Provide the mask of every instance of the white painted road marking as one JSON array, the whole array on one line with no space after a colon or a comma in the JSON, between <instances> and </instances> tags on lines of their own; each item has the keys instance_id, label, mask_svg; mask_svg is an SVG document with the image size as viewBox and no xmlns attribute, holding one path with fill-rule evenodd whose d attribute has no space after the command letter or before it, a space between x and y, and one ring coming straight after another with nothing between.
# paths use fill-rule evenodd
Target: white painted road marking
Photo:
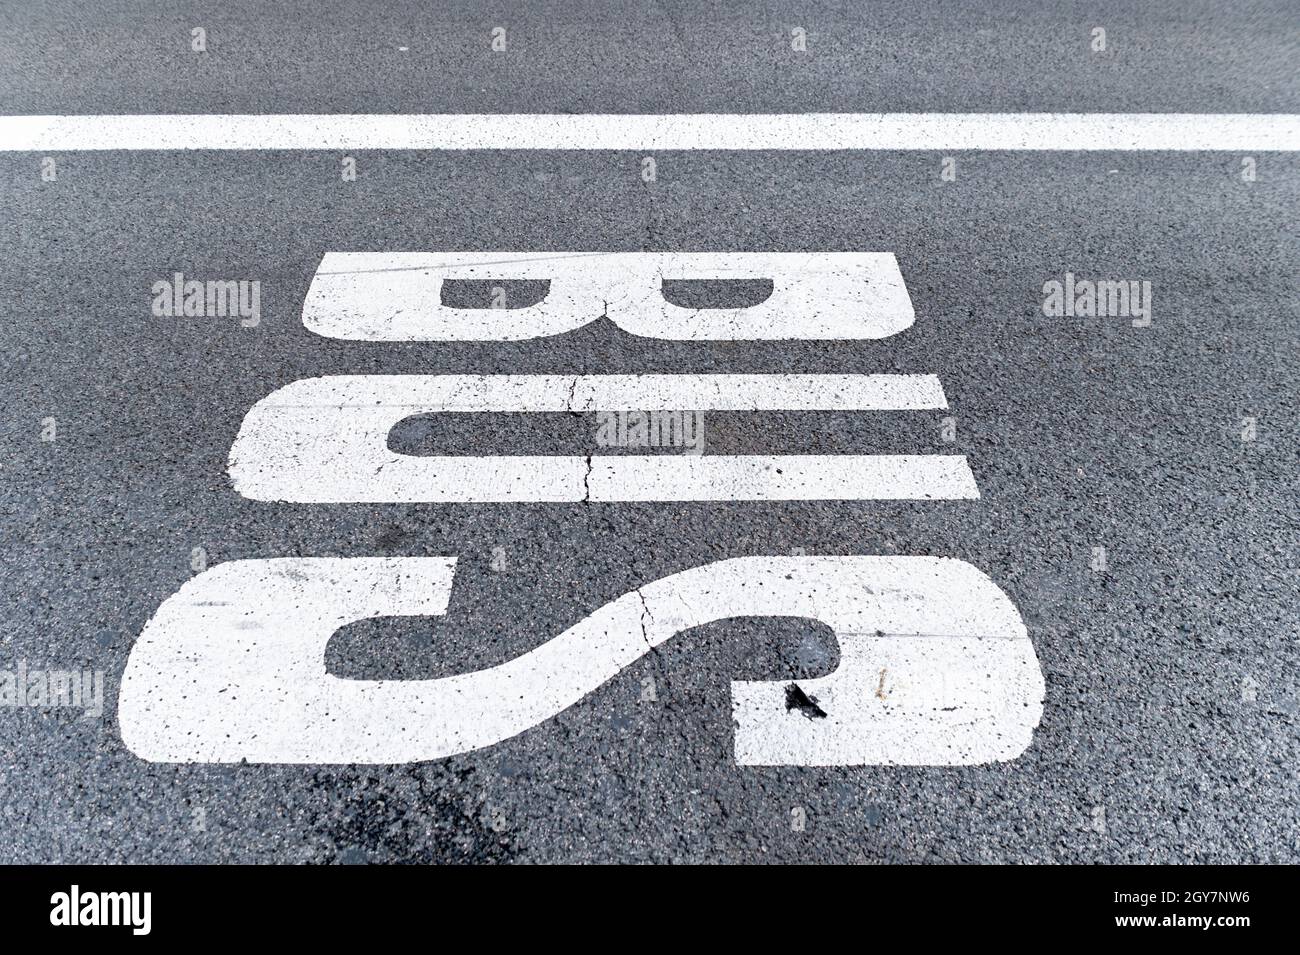
<instances>
[{"instance_id":1,"label":"white painted road marking","mask_svg":"<svg viewBox=\"0 0 1300 955\"><path fill-rule=\"evenodd\" d=\"M1073 113L802 113L782 114L300 114L11 115L0 117L0 151L147 150L302 150L409 149L432 150L808 150L1108 150L1218 150L1252 152L1300 150L1300 114Z\"/></svg>"},{"instance_id":2,"label":"white painted road marking","mask_svg":"<svg viewBox=\"0 0 1300 955\"><path fill-rule=\"evenodd\" d=\"M569 332L603 316L633 335L673 340L879 339L911 327L915 314L895 257L887 253L683 253L502 252L386 253L326 253L303 303L303 323L309 330L328 337L372 341L473 341L526 339ZM774 288L767 300L746 308L694 309L673 305L660 294L664 279L771 279ZM516 308L454 308L440 304L443 281L462 280L551 280L546 299L534 305Z\"/></svg>"},{"instance_id":3,"label":"white painted road marking","mask_svg":"<svg viewBox=\"0 0 1300 955\"><path fill-rule=\"evenodd\" d=\"M970 564L944 557L743 557L712 563L657 580L618 598L541 646L494 667L437 679L373 681L341 679L326 672L325 651L332 632L352 621L377 617L446 614L454 572L455 558L292 558L227 562L192 579L162 605L134 644L122 681L117 714L124 741L140 758L163 762L396 763L442 758L486 747L524 732L573 705L675 634L710 622L739 617L801 617L826 623L840 641L841 665L829 676L809 680L731 683L738 765L961 765L1013 759L1026 749L1042 713L1044 678L1018 612L998 587Z\"/></svg>"},{"instance_id":4,"label":"white painted road marking","mask_svg":"<svg viewBox=\"0 0 1300 955\"><path fill-rule=\"evenodd\" d=\"M251 499L307 503L518 502L770 500L976 499L979 493L964 455L560 455L410 456L390 451L387 440L393 427L408 416L450 412L584 412L619 409L717 411L844 411L942 409L947 406L941 385L933 375L559 375L329 376L296 381L263 398L247 413L230 453L229 472L237 492Z\"/></svg>"}]
</instances>

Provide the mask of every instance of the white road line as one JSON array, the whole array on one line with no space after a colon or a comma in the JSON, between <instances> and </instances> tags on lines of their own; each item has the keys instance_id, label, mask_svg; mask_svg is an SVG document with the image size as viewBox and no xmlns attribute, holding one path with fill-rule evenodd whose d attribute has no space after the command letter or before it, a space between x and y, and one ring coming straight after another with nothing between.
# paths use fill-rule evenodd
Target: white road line
<instances>
[{"instance_id":1,"label":"white road line","mask_svg":"<svg viewBox=\"0 0 1300 955\"><path fill-rule=\"evenodd\" d=\"M254 408L298 409L316 407L362 412L378 405L396 409L405 415L439 412L583 412L614 409L740 411L855 411L936 410L948 407L939 377L931 374L834 374L752 373L734 374L457 375L332 375L298 380L280 388L257 403Z\"/></svg>"},{"instance_id":2,"label":"white road line","mask_svg":"<svg viewBox=\"0 0 1300 955\"><path fill-rule=\"evenodd\" d=\"M684 455L412 456L388 450L387 435L405 417L444 412L586 412L599 410L832 411L941 409L947 406L939 380L933 375L746 375L559 375L331 376L300 380L275 391L249 409L231 449L228 469L236 491L250 499L306 503L523 502L780 500L976 499L979 491L963 455Z\"/></svg>"},{"instance_id":3,"label":"white road line","mask_svg":"<svg viewBox=\"0 0 1300 955\"><path fill-rule=\"evenodd\" d=\"M317 334L340 339L374 341L458 341L519 340L568 332L603 316L634 335L671 340L809 340L880 339L912 326L915 312L893 253L692 253L489 252L385 253L326 253L317 269L303 306L303 325ZM742 308L694 309L673 305L660 294L665 279L772 280L773 289L766 301ZM513 308L454 308L440 304L444 281L463 280L550 280L547 296L535 305Z\"/></svg>"},{"instance_id":4,"label":"white road line","mask_svg":"<svg viewBox=\"0 0 1300 955\"><path fill-rule=\"evenodd\" d=\"M738 765L963 765L1013 759L1027 748L1043 711L1044 679L1018 611L995 583L971 565L944 557L740 557L682 571L623 595L547 642L498 666L436 679L371 681L342 679L327 673L324 654L332 632L353 621L375 617L441 615L448 609L455 558L296 558L230 561L195 577L161 605L133 646L121 683L117 717L126 746L143 759L162 762L391 763L438 759L492 745L551 719L682 630L733 617L799 617L820 621L836 632L841 664L832 674L811 680L731 683Z\"/></svg>"},{"instance_id":5,"label":"white road line","mask_svg":"<svg viewBox=\"0 0 1300 955\"><path fill-rule=\"evenodd\" d=\"M825 150L1157 150L1300 151L1300 114L1066 113L807 113L795 114L331 114L12 115L0 117L0 151L131 150L347 150L380 149L462 150Z\"/></svg>"},{"instance_id":6,"label":"white road line","mask_svg":"<svg viewBox=\"0 0 1300 955\"><path fill-rule=\"evenodd\" d=\"M684 501L907 500L979 499L978 488L964 456L942 454L924 455L733 455L703 456L662 454L651 456L593 456L584 486L573 487L581 495L570 500L679 502ZM573 477L583 479L575 466ZM534 458L533 470L541 467Z\"/></svg>"}]
</instances>

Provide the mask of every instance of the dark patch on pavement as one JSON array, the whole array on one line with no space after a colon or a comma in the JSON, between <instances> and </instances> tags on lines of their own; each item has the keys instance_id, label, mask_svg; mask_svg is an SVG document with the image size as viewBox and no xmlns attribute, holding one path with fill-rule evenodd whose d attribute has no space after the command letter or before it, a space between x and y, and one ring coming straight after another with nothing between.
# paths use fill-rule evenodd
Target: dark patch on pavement
<instances>
[{"instance_id":1,"label":"dark patch on pavement","mask_svg":"<svg viewBox=\"0 0 1300 955\"><path fill-rule=\"evenodd\" d=\"M790 683L785 690L785 696L786 710L797 710L810 719L826 718L827 714L817 703L817 698L808 696L796 683Z\"/></svg>"}]
</instances>

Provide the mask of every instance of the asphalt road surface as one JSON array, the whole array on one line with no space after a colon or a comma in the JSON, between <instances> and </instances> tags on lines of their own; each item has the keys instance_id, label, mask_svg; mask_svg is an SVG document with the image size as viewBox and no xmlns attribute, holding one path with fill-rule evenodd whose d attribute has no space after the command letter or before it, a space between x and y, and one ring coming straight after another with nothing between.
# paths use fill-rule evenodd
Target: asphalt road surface
<instances>
[{"instance_id":1,"label":"asphalt road surface","mask_svg":"<svg viewBox=\"0 0 1300 955\"><path fill-rule=\"evenodd\" d=\"M54 153L56 178L43 178L42 153L0 151L0 516L0 667L103 671L103 716L33 706L0 708L0 861L263 861L1296 862L1300 856L1298 577L1300 163L1293 152L1172 152L960 152L949 181L940 151L661 151L651 183L636 151L355 151L356 181L342 180L339 151L115 151ZM0 11L0 112L51 113L1300 112L1293 3L1161 3L868 4L446 4L139 4L5 3ZM1004 590L1022 617L1046 682L1042 719L1022 756L977 766L741 766L733 759L731 680L801 680L834 671L840 651L826 626L803 619L746 619L687 630L535 728L476 752L394 766L148 763L124 746L116 718L119 683L135 640L162 603L192 577L195 547L209 564L277 557L458 556L447 615L349 623L329 642L329 670L343 678L413 680L491 667L537 647L615 598L682 569L746 555L936 555L969 561ZM936 374L949 401L947 411L708 413L706 453L965 454L979 500L300 504L248 500L232 488L226 457L250 407L297 379L333 374ZM917 317L911 329L877 341L674 342L635 337L603 319L564 335L513 342L361 342L326 339L303 328L303 300L324 252L470 251L887 252L895 254ZM406 420L389 440L407 453L593 453L594 417L560 414ZM174 275L260 281L260 321L153 315L151 286ZM1065 274L1151 282L1151 319L1045 316L1044 284ZM205 28L207 52L191 50L191 28ZM807 30L807 51L791 50L793 27ZM506 50L491 50L493 26L506 27Z\"/></svg>"}]
</instances>

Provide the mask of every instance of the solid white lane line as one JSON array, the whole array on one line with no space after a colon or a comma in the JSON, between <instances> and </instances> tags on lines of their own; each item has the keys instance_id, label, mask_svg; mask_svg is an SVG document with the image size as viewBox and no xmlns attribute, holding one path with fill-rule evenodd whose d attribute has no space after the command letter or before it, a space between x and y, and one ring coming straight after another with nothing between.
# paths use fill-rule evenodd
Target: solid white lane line
<instances>
[{"instance_id":1,"label":"solid white lane line","mask_svg":"<svg viewBox=\"0 0 1300 955\"><path fill-rule=\"evenodd\" d=\"M340 150L389 149L456 150L924 150L1157 150L1300 151L1300 114L1095 113L808 113L792 114L326 114L0 115L0 151L129 150Z\"/></svg>"}]
</instances>

